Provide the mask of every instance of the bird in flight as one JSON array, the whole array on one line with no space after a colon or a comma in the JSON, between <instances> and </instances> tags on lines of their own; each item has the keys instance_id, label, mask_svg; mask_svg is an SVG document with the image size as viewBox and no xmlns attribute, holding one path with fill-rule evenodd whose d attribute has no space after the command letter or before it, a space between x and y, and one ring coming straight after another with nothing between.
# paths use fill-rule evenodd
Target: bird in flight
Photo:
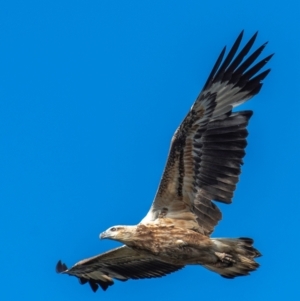
<instances>
[{"instance_id":1,"label":"bird in flight","mask_svg":"<svg viewBox=\"0 0 300 301\"><path fill-rule=\"evenodd\" d=\"M246 139L248 134L247 127L253 111L231 111L236 107L246 102L260 91L264 79L271 69L260 71L273 56L268 56L256 63L254 63L265 47L267 42L254 51L250 51L257 37L257 33L238 51L243 35L242 31L225 58L226 46L221 52L202 90L184 119L173 135L165 168L155 197L149 211L139 224L132 226L118 225L110 228L100 234L100 239L108 239L120 241L123 245L99 255L80 261L70 268L60 261L56 264L56 272L78 277L81 284L89 283L94 292L100 287L105 290L114 283L113 279L122 280L160 277L179 270L188 265L200 265L227 278L247 275L260 265L254 260L262 254L253 247L253 239L244 237L236 238L214 238L210 237L215 227L222 217L221 211L214 202L231 203L239 177L247 143Z\"/></svg>"}]
</instances>

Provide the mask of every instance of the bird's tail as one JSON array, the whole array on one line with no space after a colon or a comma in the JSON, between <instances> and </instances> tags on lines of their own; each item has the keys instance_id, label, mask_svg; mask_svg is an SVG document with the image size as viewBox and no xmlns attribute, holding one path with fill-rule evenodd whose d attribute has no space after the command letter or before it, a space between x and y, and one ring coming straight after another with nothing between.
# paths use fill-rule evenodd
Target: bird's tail
<instances>
[{"instance_id":1,"label":"bird's tail","mask_svg":"<svg viewBox=\"0 0 300 301\"><path fill-rule=\"evenodd\" d=\"M253 247L253 239L249 238L239 238L235 239L227 238L216 238L212 240L215 246L215 254L217 258L217 262L209 265L205 265L206 268L217 273L226 278L233 278L239 276L244 276L255 270L259 267L259 263L255 262L254 258L261 256L260 252Z\"/></svg>"}]
</instances>

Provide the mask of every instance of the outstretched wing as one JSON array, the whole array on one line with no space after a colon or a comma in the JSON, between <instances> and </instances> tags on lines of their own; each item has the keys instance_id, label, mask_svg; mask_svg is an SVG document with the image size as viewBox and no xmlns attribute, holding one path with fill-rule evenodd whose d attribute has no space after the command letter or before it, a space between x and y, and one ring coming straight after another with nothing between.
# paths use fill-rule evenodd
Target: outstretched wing
<instances>
[{"instance_id":1,"label":"outstretched wing","mask_svg":"<svg viewBox=\"0 0 300 301\"><path fill-rule=\"evenodd\" d=\"M245 59L256 38L257 32L237 55L237 51L243 36L242 31L224 60L223 59L226 48L223 49L214 66L201 92L187 115L175 133L172 139L167 163L154 201L148 213L141 223L158 222L168 222L168 218L178 226L194 230L209 235L222 216L220 210L212 201L213 200L225 203L231 203L243 162L242 159L245 154L246 140L248 133L246 127L253 112L247 111L233 113L232 109L248 100L258 93L262 86L262 80L266 77L270 70L260 71L270 59L271 55L253 65L255 61L265 47L265 43Z\"/></svg>"},{"instance_id":2,"label":"outstretched wing","mask_svg":"<svg viewBox=\"0 0 300 301\"><path fill-rule=\"evenodd\" d=\"M57 263L56 270L57 273L66 274L78 277L81 284L89 283L93 291L96 292L99 286L105 291L109 286L114 285L113 278L123 281L130 279L137 279L161 277L183 268L183 266L169 264L150 257L150 255L146 255L142 252L137 251L125 246L120 247L96 256L78 262L68 270L67 266L60 261Z\"/></svg>"}]
</instances>

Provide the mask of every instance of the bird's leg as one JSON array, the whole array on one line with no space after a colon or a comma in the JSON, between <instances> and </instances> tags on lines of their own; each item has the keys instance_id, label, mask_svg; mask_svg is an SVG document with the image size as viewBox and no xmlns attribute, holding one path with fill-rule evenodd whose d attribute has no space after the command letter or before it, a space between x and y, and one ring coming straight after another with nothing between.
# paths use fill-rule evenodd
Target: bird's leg
<instances>
[{"instance_id":1,"label":"bird's leg","mask_svg":"<svg viewBox=\"0 0 300 301\"><path fill-rule=\"evenodd\" d=\"M215 252L215 255L222 261L220 262L232 263L236 262L232 257L231 255L225 253Z\"/></svg>"}]
</instances>

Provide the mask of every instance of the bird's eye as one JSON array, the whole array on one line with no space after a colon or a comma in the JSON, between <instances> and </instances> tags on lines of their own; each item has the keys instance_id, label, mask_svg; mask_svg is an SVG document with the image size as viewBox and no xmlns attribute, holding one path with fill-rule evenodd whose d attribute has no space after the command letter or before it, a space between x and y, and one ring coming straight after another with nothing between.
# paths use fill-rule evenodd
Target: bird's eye
<instances>
[{"instance_id":1,"label":"bird's eye","mask_svg":"<svg viewBox=\"0 0 300 301\"><path fill-rule=\"evenodd\" d=\"M117 228L113 227L112 226L111 231L116 231L116 229Z\"/></svg>"}]
</instances>

